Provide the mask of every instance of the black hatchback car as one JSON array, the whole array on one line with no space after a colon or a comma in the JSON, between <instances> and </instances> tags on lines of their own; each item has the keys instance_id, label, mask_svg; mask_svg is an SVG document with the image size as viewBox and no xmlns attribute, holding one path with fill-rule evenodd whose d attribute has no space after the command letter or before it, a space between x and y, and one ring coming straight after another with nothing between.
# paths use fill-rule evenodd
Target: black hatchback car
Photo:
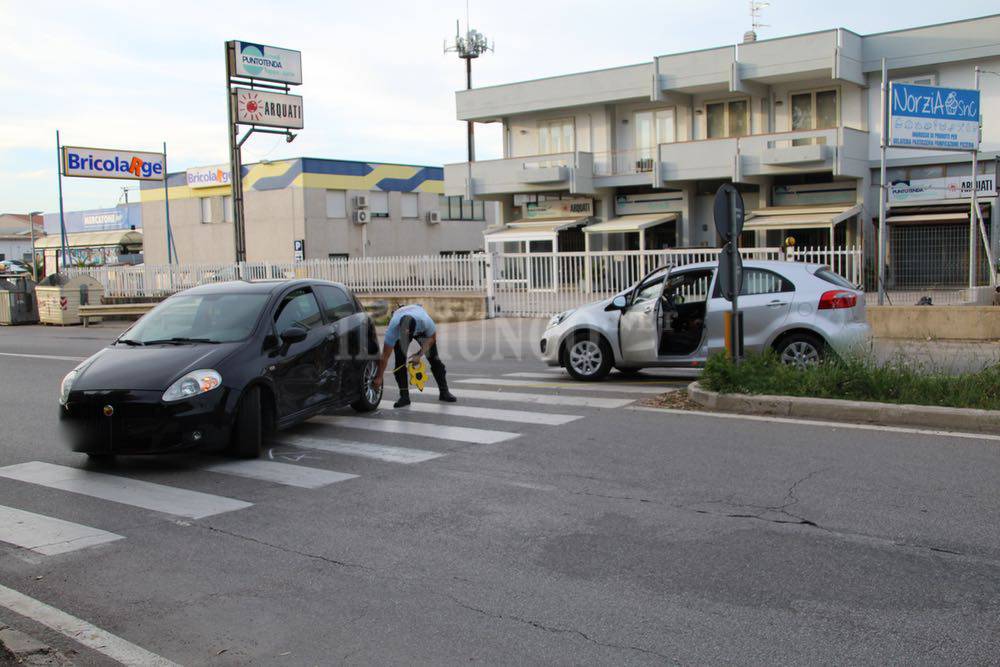
<instances>
[{"instance_id":1,"label":"black hatchback car","mask_svg":"<svg viewBox=\"0 0 1000 667\"><path fill-rule=\"evenodd\" d=\"M60 394L60 419L72 448L96 457L144 453L161 453L187 449L226 449L242 457L258 457L267 433L299 422L325 410L350 405L359 412L375 411L381 400L382 390L371 385L377 370L378 343L372 321L357 300L342 284L313 280L232 282L205 285L179 292L158 305L109 345L80 364L63 379Z\"/></svg>"}]
</instances>

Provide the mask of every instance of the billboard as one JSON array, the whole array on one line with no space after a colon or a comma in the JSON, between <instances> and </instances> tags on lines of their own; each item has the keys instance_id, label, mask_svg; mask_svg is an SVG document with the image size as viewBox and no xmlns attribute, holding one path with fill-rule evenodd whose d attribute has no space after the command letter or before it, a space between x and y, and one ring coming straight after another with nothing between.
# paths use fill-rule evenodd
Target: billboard
<instances>
[{"instance_id":1,"label":"billboard","mask_svg":"<svg viewBox=\"0 0 1000 667\"><path fill-rule=\"evenodd\" d=\"M889 191L889 199L890 203L970 198L972 189L972 174L964 176L955 176L939 178L921 179L915 179L892 182ZM997 195L997 186L994 174L980 174L976 184L978 195L990 197Z\"/></svg>"},{"instance_id":2,"label":"billboard","mask_svg":"<svg viewBox=\"0 0 1000 667\"><path fill-rule=\"evenodd\" d=\"M69 177L80 177L114 179L160 181L164 180L164 154L123 150L62 146L62 161L63 175Z\"/></svg>"},{"instance_id":3,"label":"billboard","mask_svg":"<svg viewBox=\"0 0 1000 667\"><path fill-rule=\"evenodd\" d=\"M889 105L889 147L971 151L979 147L980 91L973 90L925 86L891 81Z\"/></svg>"},{"instance_id":4,"label":"billboard","mask_svg":"<svg viewBox=\"0 0 1000 667\"><path fill-rule=\"evenodd\" d=\"M236 97L237 121L239 123L281 128L300 129L304 127L303 123L302 96L240 88L236 88L233 93Z\"/></svg>"},{"instance_id":5,"label":"billboard","mask_svg":"<svg viewBox=\"0 0 1000 667\"><path fill-rule=\"evenodd\" d=\"M188 187L194 189L226 186L231 184L231 170L229 165L219 165L215 166L191 168L186 170L186 180Z\"/></svg>"},{"instance_id":6,"label":"billboard","mask_svg":"<svg viewBox=\"0 0 1000 667\"><path fill-rule=\"evenodd\" d=\"M562 199L558 200L547 200L539 202L528 202L524 208L524 219L552 219L589 217L593 215L593 202L589 199Z\"/></svg>"},{"instance_id":7,"label":"billboard","mask_svg":"<svg viewBox=\"0 0 1000 667\"><path fill-rule=\"evenodd\" d=\"M233 41L233 55L230 61L230 76L253 78L258 80L271 81L292 85L302 84L301 52L241 41Z\"/></svg>"}]
</instances>

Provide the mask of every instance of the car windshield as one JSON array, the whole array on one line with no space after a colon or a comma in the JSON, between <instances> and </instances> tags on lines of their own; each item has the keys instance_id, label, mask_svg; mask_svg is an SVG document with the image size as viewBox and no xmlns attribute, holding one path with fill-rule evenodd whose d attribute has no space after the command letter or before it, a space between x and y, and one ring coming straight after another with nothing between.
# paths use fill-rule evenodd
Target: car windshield
<instances>
[{"instance_id":1,"label":"car windshield","mask_svg":"<svg viewBox=\"0 0 1000 667\"><path fill-rule=\"evenodd\" d=\"M120 342L133 345L140 344L171 343L179 344L200 342L215 343L233 342L245 339L253 330L269 295L263 294L233 294L181 295L172 297L155 308L121 337Z\"/></svg>"}]
</instances>

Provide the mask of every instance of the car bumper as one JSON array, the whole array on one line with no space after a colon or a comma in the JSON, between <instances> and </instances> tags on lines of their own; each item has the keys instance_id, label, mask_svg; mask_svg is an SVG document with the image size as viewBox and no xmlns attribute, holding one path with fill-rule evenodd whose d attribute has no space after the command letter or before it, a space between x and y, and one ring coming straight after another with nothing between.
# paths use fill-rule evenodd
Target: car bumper
<instances>
[{"instance_id":1,"label":"car bumper","mask_svg":"<svg viewBox=\"0 0 1000 667\"><path fill-rule=\"evenodd\" d=\"M846 324L828 337L828 343L839 356L846 356L867 353L871 347L872 335L870 325L866 321Z\"/></svg>"},{"instance_id":2,"label":"car bumper","mask_svg":"<svg viewBox=\"0 0 1000 667\"><path fill-rule=\"evenodd\" d=\"M160 391L84 391L72 392L65 406L59 406L59 417L65 440L73 450L93 454L157 454L192 449L207 450L221 448L228 443L231 426L231 420L226 409L228 390L223 388L198 397L171 403L162 402ZM106 408L110 408L111 415L106 414Z\"/></svg>"},{"instance_id":3,"label":"car bumper","mask_svg":"<svg viewBox=\"0 0 1000 667\"><path fill-rule=\"evenodd\" d=\"M549 366L560 366L560 356L559 352L561 337L561 331L560 327L554 327L545 331L539 342L539 350L542 360Z\"/></svg>"}]
</instances>

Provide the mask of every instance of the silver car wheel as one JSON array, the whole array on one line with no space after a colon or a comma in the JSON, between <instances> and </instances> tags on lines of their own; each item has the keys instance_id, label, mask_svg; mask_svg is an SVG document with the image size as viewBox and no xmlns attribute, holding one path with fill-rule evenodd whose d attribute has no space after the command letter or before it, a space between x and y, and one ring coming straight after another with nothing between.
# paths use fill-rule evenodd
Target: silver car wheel
<instances>
[{"instance_id":1,"label":"silver car wheel","mask_svg":"<svg viewBox=\"0 0 1000 667\"><path fill-rule=\"evenodd\" d=\"M603 354L599 345L592 341L588 340L582 340L577 342L570 348L569 355L569 360L570 364L575 371L581 375L586 376L595 374L601 366L603 361Z\"/></svg>"},{"instance_id":2,"label":"silver car wheel","mask_svg":"<svg viewBox=\"0 0 1000 667\"><path fill-rule=\"evenodd\" d=\"M803 369L818 364L820 360L820 353L814 345L806 341L795 341L786 346L781 355L781 361L785 364L793 366L799 369Z\"/></svg>"},{"instance_id":3,"label":"silver car wheel","mask_svg":"<svg viewBox=\"0 0 1000 667\"><path fill-rule=\"evenodd\" d=\"M372 384L378 370L378 362L374 361L369 361L364 368L363 377L363 390L367 401L373 405L379 403L382 393L382 387L377 388Z\"/></svg>"}]
</instances>

